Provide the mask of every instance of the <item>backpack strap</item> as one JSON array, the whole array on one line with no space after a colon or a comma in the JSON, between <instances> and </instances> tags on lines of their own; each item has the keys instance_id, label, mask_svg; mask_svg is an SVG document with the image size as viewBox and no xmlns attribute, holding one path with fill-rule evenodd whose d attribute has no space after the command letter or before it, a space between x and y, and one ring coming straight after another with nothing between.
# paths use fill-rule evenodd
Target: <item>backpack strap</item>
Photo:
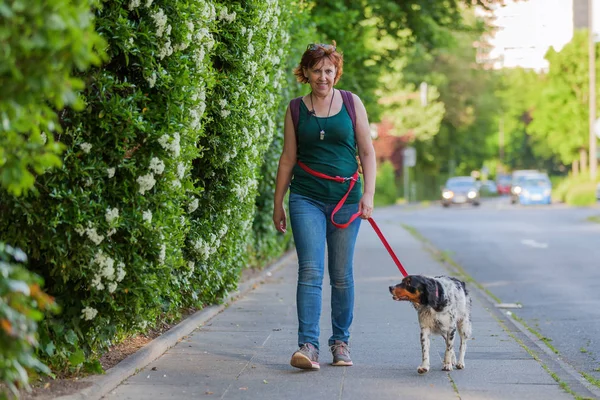
<instances>
[{"instance_id":1,"label":"backpack strap","mask_svg":"<svg viewBox=\"0 0 600 400\"><path fill-rule=\"evenodd\" d=\"M343 90L339 90L342 96L343 102L351 119L353 128L356 133L356 111L355 111L353 95L350 91Z\"/></svg>"}]
</instances>

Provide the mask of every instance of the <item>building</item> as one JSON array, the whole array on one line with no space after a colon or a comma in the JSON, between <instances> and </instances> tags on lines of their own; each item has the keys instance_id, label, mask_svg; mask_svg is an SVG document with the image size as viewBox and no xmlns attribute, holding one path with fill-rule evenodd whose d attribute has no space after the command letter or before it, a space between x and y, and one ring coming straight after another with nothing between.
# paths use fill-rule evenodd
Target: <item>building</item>
<instances>
[{"instance_id":1,"label":"building","mask_svg":"<svg viewBox=\"0 0 600 400\"><path fill-rule=\"evenodd\" d=\"M504 6L495 4L490 12L480 11L479 15L485 17L494 28L490 37L482 38L483 43L478 46L478 61L496 69L505 68L519 67L543 71L548 68L548 63L544 58L548 48L552 46L558 51L572 38L574 18L574 2L588 0L531 0L523 1L507 0ZM588 13L577 10L581 13Z\"/></svg>"}]
</instances>

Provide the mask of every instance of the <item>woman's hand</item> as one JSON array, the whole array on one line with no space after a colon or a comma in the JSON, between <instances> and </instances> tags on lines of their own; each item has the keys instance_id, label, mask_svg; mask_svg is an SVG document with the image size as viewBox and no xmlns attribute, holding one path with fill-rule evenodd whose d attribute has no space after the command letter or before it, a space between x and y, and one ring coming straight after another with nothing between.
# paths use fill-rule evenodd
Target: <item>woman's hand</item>
<instances>
[{"instance_id":1,"label":"woman's hand","mask_svg":"<svg viewBox=\"0 0 600 400\"><path fill-rule=\"evenodd\" d=\"M283 205L278 205L280 206L275 206L273 213L273 220L276 230L282 233L286 233L287 223L286 213L284 208Z\"/></svg>"},{"instance_id":2,"label":"woman's hand","mask_svg":"<svg viewBox=\"0 0 600 400\"><path fill-rule=\"evenodd\" d=\"M364 219L369 219L371 216L373 211L374 203L373 198L373 194L365 192L362 197L359 203L359 212L361 212L361 218Z\"/></svg>"}]
</instances>

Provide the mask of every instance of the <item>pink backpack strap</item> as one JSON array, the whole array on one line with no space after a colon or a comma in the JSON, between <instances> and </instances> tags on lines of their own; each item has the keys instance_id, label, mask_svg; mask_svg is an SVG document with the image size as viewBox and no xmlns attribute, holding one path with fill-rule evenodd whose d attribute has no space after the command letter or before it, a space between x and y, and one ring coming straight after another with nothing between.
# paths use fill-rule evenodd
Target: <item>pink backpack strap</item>
<instances>
[{"instance_id":1,"label":"pink backpack strap","mask_svg":"<svg viewBox=\"0 0 600 400\"><path fill-rule=\"evenodd\" d=\"M350 91L343 90L339 90L341 94L348 113L351 119L354 131L356 132L356 111L355 111L353 95Z\"/></svg>"},{"instance_id":2,"label":"pink backpack strap","mask_svg":"<svg viewBox=\"0 0 600 400\"><path fill-rule=\"evenodd\" d=\"M293 123L294 130L296 131L296 135L297 135L297 131L299 119L300 107L300 102L302 101L302 97L298 97L293 99L290 101L290 110Z\"/></svg>"}]
</instances>

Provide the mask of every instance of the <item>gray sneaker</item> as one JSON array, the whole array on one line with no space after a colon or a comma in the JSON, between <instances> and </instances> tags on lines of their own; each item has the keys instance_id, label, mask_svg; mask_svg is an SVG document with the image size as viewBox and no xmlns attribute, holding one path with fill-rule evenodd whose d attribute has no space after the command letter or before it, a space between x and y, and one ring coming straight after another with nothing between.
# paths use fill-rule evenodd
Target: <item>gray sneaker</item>
<instances>
[{"instance_id":1,"label":"gray sneaker","mask_svg":"<svg viewBox=\"0 0 600 400\"><path fill-rule=\"evenodd\" d=\"M332 346L330 346L330 350L333 356L333 360L332 365L335 366L352 366L353 363L350 357L350 350L348 344L342 341L336 340Z\"/></svg>"},{"instance_id":2,"label":"gray sneaker","mask_svg":"<svg viewBox=\"0 0 600 400\"><path fill-rule=\"evenodd\" d=\"M302 369L313 370L319 370L320 366L318 361L318 357L319 353L316 347L309 343L304 343L292 356L290 364L294 367Z\"/></svg>"}]
</instances>

